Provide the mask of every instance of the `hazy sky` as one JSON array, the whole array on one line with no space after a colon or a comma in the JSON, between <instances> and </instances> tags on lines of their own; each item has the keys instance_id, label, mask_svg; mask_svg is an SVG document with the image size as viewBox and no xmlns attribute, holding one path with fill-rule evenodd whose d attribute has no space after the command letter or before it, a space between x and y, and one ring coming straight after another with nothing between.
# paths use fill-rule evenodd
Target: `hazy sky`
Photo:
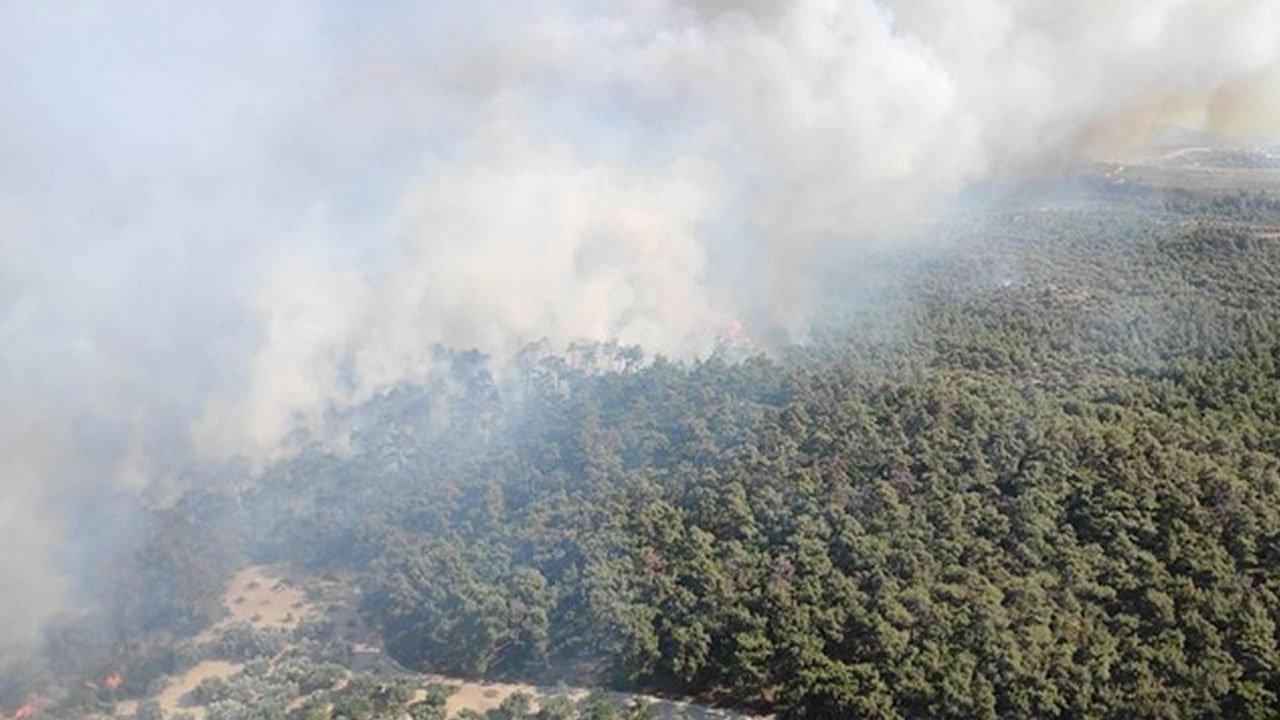
<instances>
[{"instance_id":1,"label":"hazy sky","mask_svg":"<svg viewBox=\"0 0 1280 720\"><path fill-rule=\"evenodd\" d=\"M0 10L0 577L28 577L0 596L0 641L28 633L60 600L67 502L100 492L143 488L189 451L210 457L271 452L288 431L400 380L424 376L434 344L477 347L500 358L530 340L618 339L677 356L705 352L727 333L801 335L805 321L805 262L825 248L859 243L976 180L1038 172L1089 148L1123 148L1164 124L1273 136L1280 111L1280 4L1272 0L625 0L369 2L212 2L7 0Z\"/></svg>"}]
</instances>

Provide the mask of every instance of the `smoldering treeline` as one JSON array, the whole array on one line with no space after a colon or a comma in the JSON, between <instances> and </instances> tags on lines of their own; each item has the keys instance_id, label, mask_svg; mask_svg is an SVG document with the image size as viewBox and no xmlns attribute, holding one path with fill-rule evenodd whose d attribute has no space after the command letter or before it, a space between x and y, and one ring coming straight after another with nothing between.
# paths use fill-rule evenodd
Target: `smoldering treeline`
<instances>
[{"instance_id":1,"label":"smoldering treeline","mask_svg":"<svg viewBox=\"0 0 1280 720\"><path fill-rule=\"evenodd\" d=\"M82 543L68 543L76 501L114 492L159 491L190 458L280 453L283 440L395 383L429 376L433 347L477 348L501 363L529 341L618 340L675 356L703 354L725 337L802 339L813 300L803 269L831 247L844 255L975 180L1040 172L1082 151L1129 146L1168 124L1243 134L1266 134L1280 98L1280 7L1269 0L1208 1L827 0L769 3L750 0L377 3L220 3L201 8L135 3L59 4L19 1L0 8L0 435L4 440L0 472L0 643L29 639L44 617L77 599L66 580L85 559Z\"/></svg>"}]
</instances>

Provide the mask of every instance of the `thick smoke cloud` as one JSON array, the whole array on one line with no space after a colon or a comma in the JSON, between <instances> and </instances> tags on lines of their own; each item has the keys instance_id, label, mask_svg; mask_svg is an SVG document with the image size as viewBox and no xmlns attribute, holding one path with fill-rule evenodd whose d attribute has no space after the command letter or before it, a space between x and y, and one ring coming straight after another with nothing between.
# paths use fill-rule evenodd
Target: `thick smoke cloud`
<instances>
[{"instance_id":1,"label":"thick smoke cloud","mask_svg":"<svg viewBox=\"0 0 1280 720\"><path fill-rule=\"evenodd\" d=\"M1245 134L1273 134L1280 100L1280 6L1272 0L621 0L249 3L67 2L16 0L0 5L0 542L0 644L24 636L68 598L63 574L81 555L66 540L85 497L159 487L186 456L269 455L291 432L395 382L425 376L435 344L480 348L500 361L525 342L617 339L676 356L707 352L726 336L799 337L807 315L805 265L825 248L857 246L974 181L1037 172L1085 151L1104 152L1133 145L1167 124Z\"/></svg>"}]
</instances>

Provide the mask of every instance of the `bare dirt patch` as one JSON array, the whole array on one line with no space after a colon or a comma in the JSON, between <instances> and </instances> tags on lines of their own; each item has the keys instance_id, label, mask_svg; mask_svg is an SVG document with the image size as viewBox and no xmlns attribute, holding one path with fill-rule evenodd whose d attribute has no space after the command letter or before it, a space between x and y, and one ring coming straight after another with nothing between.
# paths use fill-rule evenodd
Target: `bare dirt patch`
<instances>
[{"instance_id":1,"label":"bare dirt patch","mask_svg":"<svg viewBox=\"0 0 1280 720\"><path fill-rule=\"evenodd\" d=\"M1222 192L1251 191L1280 192L1280 170L1272 169L1197 167L1168 167L1152 164L1104 165L1099 168L1102 177L1115 185L1133 184L1159 189L1180 189Z\"/></svg>"},{"instance_id":2,"label":"bare dirt patch","mask_svg":"<svg viewBox=\"0 0 1280 720\"><path fill-rule=\"evenodd\" d=\"M586 697L590 691L584 688L536 686L529 684L470 681L439 675L428 675L425 680L448 688L451 692L446 705L447 715L451 717L465 709L484 714L499 708L505 699L516 692L522 692L532 697L531 705L535 711L539 708L541 700L559 694L576 701ZM610 691L606 693L616 705L624 707L637 702L647 704L657 717L666 719L684 716L698 720L766 720L769 716L759 716L693 704L688 702L645 695ZM425 697L425 693L420 693L418 699Z\"/></svg>"},{"instance_id":3,"label":"bare dirt patch","mask_svg":"<svg viewBox=\"0 0 1280 720\"><path fill-rule=\"evenodd\" d=\"M426 678L429 682L436 683L449 689L451 693L446 704L447 715L451 717L462 710L471 710L482 714L498 708L507 697L517 692L522 692L534 697L534 706L537 707L537 699L547 694L546 690L531 685L489 682L473 682L440 675L431 675Z\"/></svg>"},{"instance_id":4,"label":"bare dirt patch","mask_svg":"<svg viewBox=\"0 0 1280 720\"><path fill-rule=\"evenodd\" d=\"M166 688L153 699L159 702L166 717L180 712L185 712L200 720L205 717L205 709L201 706L184 704L183 699L206 679L215 678L229 678L242 670L242 664L211 660L200 662L172 680ZM126 717L135 713L139 704L136 700L118 704L115 712L118 717Z\"/></svg>"},{"instance_id":5,"label":"bare dirt patch","mask_svg":"<svg viewBox=\"0 0 1280 720\"><path fill-rule=\"evenodd\" d=\"M237 572L229 581L223 596L223 603L228 613L227 617L207 629L196 638L197 643L211 642L223 631L236 623L247 623L258 629L292 630L301 622L319 616L318 609L308 600L299 583L285 568L269 566L252 566ZM167 716L182 710L199 719L204 717L205 709L199 706L183 704L183 698L207 678L228 678L241 671L242 664L206 659L176 677L155 697ZM116 716L127 716L135 712L139 703L131 701L118 704Z\"/></svg>"},{"instance_id":6,"label":"bare dirt patch","mask_svg":"<svg viewBox=\"0 0 1280 720\"><path fill-rule=\"evenodd\" d=\"M228 626L238 623L247 623L258 629L293 630L300 622L318 617L318 610L308 599L299 581L283 568L271 566L251 566L236 573L228 583L222 602L230 615L206 631L199 639L209 641Z\"/></svg>"},{"instance_id":7,"label":"bare dirt patch","mask_svg":"<svg viewBox=\"0 0 1280 720\"><path fill-rule=\"evenodd\" d=\"M243 667L239 664L216 660L214 661L204 661L196 665L180 676L156 697L167 716L182 709L198 718L204 717L204 708L197 706L183 706L183 698L197 687L203 680L213 678L228 678L240 672Z\"/></svg>"}]
</instances>

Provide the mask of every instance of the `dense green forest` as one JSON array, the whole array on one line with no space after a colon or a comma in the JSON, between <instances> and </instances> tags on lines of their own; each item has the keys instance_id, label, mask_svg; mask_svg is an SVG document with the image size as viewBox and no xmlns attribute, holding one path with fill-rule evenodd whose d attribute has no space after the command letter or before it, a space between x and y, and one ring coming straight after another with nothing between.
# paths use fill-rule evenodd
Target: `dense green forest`
<instances>
[{"instance_id":1,"label":"dense green forest","mask_svg":"<svg viewBox=\"0 0 1280 720\"><path fill-rule=\"evenodd\" d=\"M214 619L221 582L238 563L288 561L318 572L355 572L390 653L408 670L646 689L805 718L1275 718L1280 708L1280 201L1263 196L1081 192L960 216L929 249L877 258L875 292L840 290L865 272L855 259L822 277L822 320L803 341L768 356L737 348L694 363L644 357L636 348L586 345L561 353L535 346L500 374L478 353L441 350L434 380L388 391L338 420L359 430L342 451L315 444L248 481L236 471L152 515L144 544L102 587L113 588L112 619L96 640L76 624L49 635L44 672L5 681L10 700L43 683L130 662L137 684L180 661L156 649Z\"/></svg>"}]
</instances>

